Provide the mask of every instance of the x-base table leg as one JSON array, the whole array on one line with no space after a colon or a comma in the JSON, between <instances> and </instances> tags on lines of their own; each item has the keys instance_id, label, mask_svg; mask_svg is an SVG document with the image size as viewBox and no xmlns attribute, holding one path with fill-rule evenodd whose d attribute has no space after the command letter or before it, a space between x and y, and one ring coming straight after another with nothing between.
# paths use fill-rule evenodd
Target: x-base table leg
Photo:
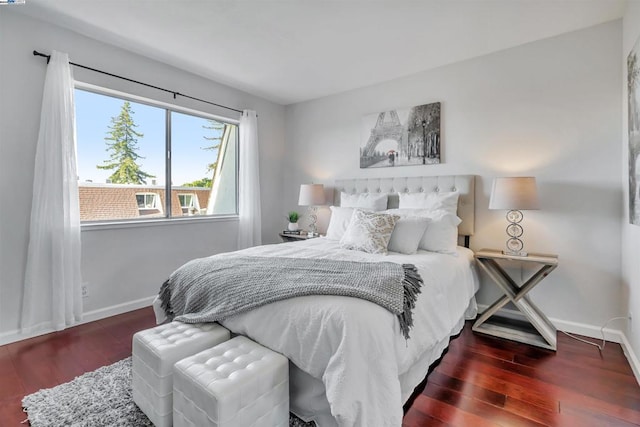
<instances>
[{"instance_id":1,"label":"x-base table leg","mask_svg":"<svg viewBox=\"0 0 640 427\"><path fill-rule=\"evenodd\" d=\"M482 251L476 253L476 259L481 267L503 292L504 296L497 300L480 315L472 327L474 331L522 342L549 349L556 350L557 344L556 329L540 309L526 295L553 270L557 267L557 257L536 256L526 257L507 257L496 251ZM518 286L508 274L498 263L496 259L514 260L528 262L539 262L541 266L522 286ZM504 323L491 323L491 317L509 302L513 303L535 329L536 333L531 330L518 328L513 324L508 325Z\"/></svg>"}]
</instances>

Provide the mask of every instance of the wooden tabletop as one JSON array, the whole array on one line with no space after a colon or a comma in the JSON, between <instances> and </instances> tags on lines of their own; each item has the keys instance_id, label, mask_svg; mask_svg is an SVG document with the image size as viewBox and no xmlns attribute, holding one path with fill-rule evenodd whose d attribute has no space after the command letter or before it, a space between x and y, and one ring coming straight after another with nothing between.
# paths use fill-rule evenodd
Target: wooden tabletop
<instances>
[{"instance_id":1,"label":"wooden tabletop","mask_svg":"<svg viewBox=\"0 0 640 427\"><path fill-rule=\"evenodd\" d=\"M526 262L535 262L553 265L558 265L558 255L552 254L530 253L526 256L517 256L504 254L501 250L491 249L486 249L486 248L475 252L475 256L478 258L487 258L511 260Z\"/></svg>"}]
</instances>

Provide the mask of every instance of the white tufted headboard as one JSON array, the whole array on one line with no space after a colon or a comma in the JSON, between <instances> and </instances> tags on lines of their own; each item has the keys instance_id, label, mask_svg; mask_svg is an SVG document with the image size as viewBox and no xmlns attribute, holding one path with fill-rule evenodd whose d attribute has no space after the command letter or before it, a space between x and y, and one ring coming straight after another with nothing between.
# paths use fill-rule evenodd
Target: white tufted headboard
<instances>
[{"instance_id":1,"label":"white tufted headboard","mask_svg":"<svg viewBox=\"0 0 640 427\"><path fill-rule=\"evenodd\" d=\"M474 234L475 218L475 175L451 175L449 176L429 176L407 177L342 179L335 181L334 196L334 202L335 206L340 206L340 193L343 191L347 193L362 193L366 192L377 193L385 193L389 194L388 205L389 209L398 207L399 201L398 192L419 192L458 191L460 195L458 205L458 215L462 221L458 228L460 236L469 236Z\"/></svg>"}]
</instances>

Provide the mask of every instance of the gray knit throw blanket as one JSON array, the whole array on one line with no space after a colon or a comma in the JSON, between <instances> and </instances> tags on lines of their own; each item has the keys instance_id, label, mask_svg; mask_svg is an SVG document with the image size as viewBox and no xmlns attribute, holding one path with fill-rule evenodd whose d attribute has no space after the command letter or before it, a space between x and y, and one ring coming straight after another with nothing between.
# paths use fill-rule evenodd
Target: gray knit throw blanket
<instances>
[{"instance_id":1,"label":"gray knit throw blanket","mask_svg":"<svg viewBox=\"0 0 640 427\"><path fill-rule=\"evenodd\" d=\"M379 305L397 315L403 335L407 340L413 323L412 312L423 282L414 265L385 262L370 263L366 262L340 261L325 259L299 259L295 258L239 256L222 258L212 257L192 260L175 271L162 286L159 295L168 318L188 323L213 322L277 301L300 296L313 295L335 295L361 298Z\"/></svg>"}]
</instances>

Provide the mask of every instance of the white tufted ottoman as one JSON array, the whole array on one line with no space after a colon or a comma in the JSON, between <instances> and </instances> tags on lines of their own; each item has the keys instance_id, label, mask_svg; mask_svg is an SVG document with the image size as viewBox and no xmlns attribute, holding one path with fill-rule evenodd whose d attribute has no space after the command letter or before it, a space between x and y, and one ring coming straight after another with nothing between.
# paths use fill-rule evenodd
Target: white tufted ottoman
<instances>
[{"instance_id":1,"label":"white tufted ottoman","mask_svg":"<svg viewBox=\"0 0 640 427\"><path fill-rule=\"evenodd\" d=\"M215 347L182 360L174 365L174 426L205 427L287 427L289 418L288 363L288 359L242 336L238 336Z\"/></svg>"},{"instance_id":2,"label":"white tufted ottoman","mask_svg":"<svg viewBox=\"0 0 640 427\"><path fill-rule=\"evenodd\" d=\"M216 323L196 324L189 324L176 321L136 333L133 338L132 351L132 388L134 401L153 423L157 427L167 427L172 425L173 417L172 413L173 407L173 365L178 361L229 339L230 335L229 331Z\"/></svg>"}]
</instances>

